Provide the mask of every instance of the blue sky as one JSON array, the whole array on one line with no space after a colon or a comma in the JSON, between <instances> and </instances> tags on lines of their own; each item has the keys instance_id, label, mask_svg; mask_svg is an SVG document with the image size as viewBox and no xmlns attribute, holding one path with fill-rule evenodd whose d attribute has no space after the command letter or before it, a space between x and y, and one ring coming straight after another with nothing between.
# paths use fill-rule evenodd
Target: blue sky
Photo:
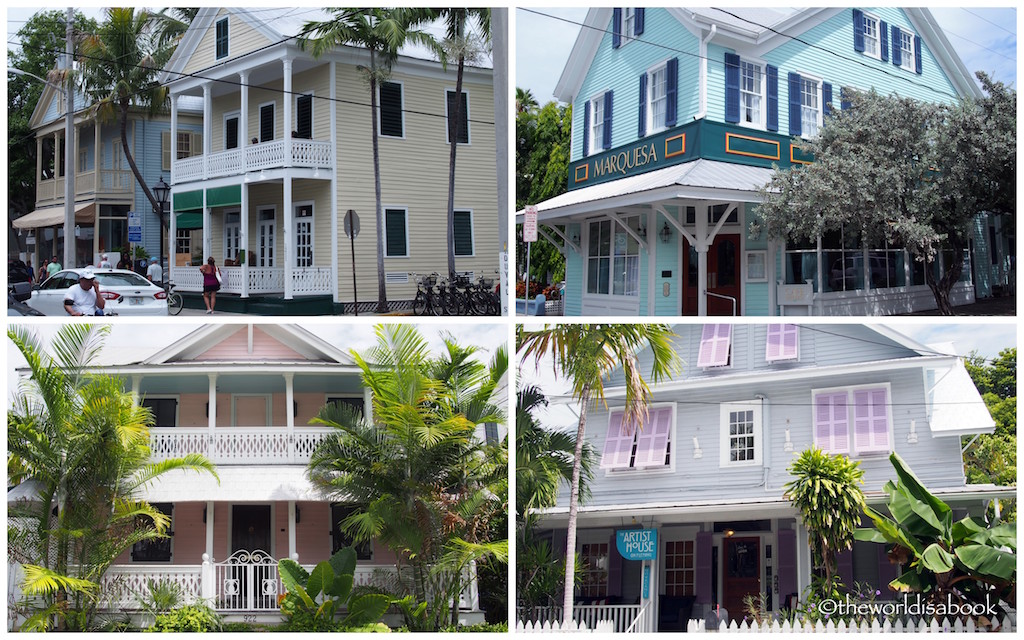
<instances>
[{"instance_id":1,"label":"blue sky","mask_svg":"<svg viewBox=\"0 0 1024 640\"><path fill-rule=\"evenodd\" d=\"M515 86L531 90L538 103L543 104L553 99L553 90L579 31L577 24L582 22L588 12L586 7L564 8L534 7L518 8L514 13L515 35ZM1017 10L1011 5L1005 8L931 8L932 13L972 74L978 70L985 71L998 80L1016 87L1017 59L1016 41L1017 25ZM551 16L571 21L567 22Z\"/></svg>"}]
</instances>

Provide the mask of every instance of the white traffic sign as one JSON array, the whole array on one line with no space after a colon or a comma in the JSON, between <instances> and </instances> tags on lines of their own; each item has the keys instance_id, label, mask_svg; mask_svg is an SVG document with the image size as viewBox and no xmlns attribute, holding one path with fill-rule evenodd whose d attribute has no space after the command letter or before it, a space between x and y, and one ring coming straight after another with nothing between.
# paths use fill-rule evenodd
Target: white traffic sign
<instances>
[{"instance_id":1,"label":"white traffic sign","mask_svg":"<svg viewBox=\"0 0 1024 640\"><path fill-rule=\"evenodd\" d=\"M142 226L141 217L137 212L128 212L129 234L129 243L142 243Z\"/></svg>"},{"instance_id":2,"label":"white traffic sign","mask_svg":"<svg viewBox=\"0 0 1024 640\"><path fill-rule=\"evenodd\" d=\"M525 209L523 236L524 242L531 243L538 241L537 218L537 209L536 205L527 205Z\"/></svg>"}]
</instances>

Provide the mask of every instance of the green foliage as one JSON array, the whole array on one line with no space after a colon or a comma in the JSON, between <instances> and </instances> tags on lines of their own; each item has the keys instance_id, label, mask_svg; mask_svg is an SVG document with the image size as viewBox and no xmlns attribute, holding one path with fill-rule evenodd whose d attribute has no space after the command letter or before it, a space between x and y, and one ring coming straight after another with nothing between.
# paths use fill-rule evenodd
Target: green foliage
<instances>
[{"instance_id":1,"label":"green foliage","mask_svg":"<svg viewBox=\"0 0 1024 640\"><path fill-rule=\"evenodd\" d=\"M995 423L995 433L980 435L972 444L972 438L964 437L962 443L966 448L964 452L965 473L969 484L994 484L998 486L1015 486L1017 478L1016 453L1016 348L1008 348L1000 351L997 357L988 362L974 351L965 360L965 366L982 396ZM1016 522L1016 508L1014 500L1000 500L1001 518L1007 522Z\"/></svg>"},{"instance_id":2,"label":"green foliage","mask_svg":"<svg viewBox=\"0 0 1024 640\"><path fill-rule=\"evenodd\" d=\"M917 592L933 602L945 602L947 598L974 603L984 603L988 597L993 605L1002 600L1013 602L1016 573L1016 531L1014 525L968 516L954 523L950 507L927 490L899 456L894 453L889 456L898 476L898 483L889 482L883 487L888 496L888 507L891 518L866 506L864 511L874 524L874 529L858 529L856 539L893 545L889 555L890 561L907 566L907 570L888 585L890 589L900 592Z\"/></svg>"},{"instance_id":3,"label":"green foliage","mask_svg":"<svg viewBox=\"0 0 1024 640\"><path fill-rule=\"evenodd\" d=\"M287 626L293 631L327 631L360 627L378 622L391 604L391 600L387 595L373 593L363 594L353 591L356 562L356 551L350 547L344 547L331 556L330 561L320 561L309 574L293 559L281 559L278 564L280 576L286 592L280 603L281 612L288 620ZM344 607L347 613L340 623L335 623L334 617Z\"/></svg>"},{"instance_id":4,"label":"green foliage","mask_svg":"<svg viewBox=\"0 0 1024 640\"><path fill-rule=\"evenodd\" d=\"M169 612L180 604L183 596L183 590L178 583L168 580L156 581L148 578L146 590L140 594L135 595L143 612L153 616Z\"/></svg>"},{"instance_id":5,"label":"green foliage","mask_svg":"<svg viewBox=\"0 0 1024 640\"><path fill-rule=\"evenodd\" d=\"M221 624L220 617L208 606L200 604L194 604L175 609L167 613L156 616L154 625L146 631L151 632L201 632L220 631Z\"/></svg>"},{"instance_id":6,"label":"green foliage","mask_svg":"<svg viewBox=\"0 0 1024 640\"><path fill-rule=\"evenodd\" d=\"M446 627L440 630L442 632L452 632L475 633L483 632L508 633L508 626L507 622L501 622L499 623L481 623L470 625L459 625Z\"/></svg>"},{"instance_id":7,"label":"green foliage","mask_svg":"<svg viewBox=\"0 0 1024 640\"><path fill-rule=\"evenodd\" d=\"M825 597L838 594L840 585L836 573L836 555L851 548L864 504L864 497L859 485L863 483L863 472L857 463L844 456L832 456L815 447L801 453L788 469L793 479L785 485L786 496L800 515L803 526L807 529L814 567L822 571L823 582L817 593Z\"/></svg>"}]
</instances>

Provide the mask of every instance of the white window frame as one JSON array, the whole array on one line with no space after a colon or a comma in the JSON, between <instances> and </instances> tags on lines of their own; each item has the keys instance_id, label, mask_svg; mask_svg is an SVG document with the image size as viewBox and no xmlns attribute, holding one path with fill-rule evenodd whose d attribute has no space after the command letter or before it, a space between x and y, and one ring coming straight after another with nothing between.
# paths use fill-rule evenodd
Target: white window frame
<instances>
[{"instance_id":1,"label":"white window frame","mask_svg":"<svg viewBox=\"0 0 1024 640\"><path fill-rule=\"evenodd\" d=\"M238 138L238 145L233 149L241 149L242 139L244 134L241 119L240 111L232 111L230 112L226 112L223 116L223 125L222 140L223 148L225 151L229 150L227 146L226 131L227 133L227 123L230 119L234 118L238 119L238 128L237 132Z\"/></svg>"},{"instance_id":2,"label":"white window frame","mask_svg":"<svg viewBox=\"0 0 1024 640\"><path fill-rule=\"evenodd\" d=\"M310 140L315 139L315 92L311 87L308 91L294 92L292 98L293 102L292 109L294 121L293 126L291 130L297 132L298 130L298 99L305 96L311 96L310 111Z\"/></svg>"},{"instance_id":3,"label":"white window frame","mask_svg":"<svg viewBox=\"0 0 1024 640\"><path fill-rule=\"evenodd\" d=\"M469 254L454 254L456 258L471 258L476 257L475 250L475 217L472 209L455 207L452 213L468 213L469 217L471 250ZM453 244L454 242L454 228L453 230ZM454 214L453 216L453 226L454 224ZM455 249L453 245L453 252Z\"/></svg>"},{"instance_id":4,"label":"white window frame","mask_svg":"<svg viewBox=\"0 0 1024 640\"><path fill-rule=\"evenodd\" d=\"M882 38L888 38L890 34L881 34L881 21L878 17L863 11L865 29L863 33L865 45L863 55L879 60L881 60L881 42ZM873 38L868 36L867 27L872 23L875 34ZM868 43L874 41L874 50L870 52Z\"/></svg>"},{"instance_id":5,"label":"white window frame","mask_svg":"<svg viewBox=\"0 0 1024 640\"><path fill-rule=\"evenodd\" d=\"M818 137L823 123L823 79L810 74L799 72L800 78L801 112L801 137L805 139L812 139ZM815 114L815 123L816 130L810 135L806 129L806 121L804 115L804 109L811 109L805 105L805 96L808 95L805 91L805 83L815 83L815 88L813 94L817 104Z\"/></svg>"},{"instance_id":6,"label":"white window frame","mask_svg":"<svg viewBox=\"0 0 1024 640\"><path fill-rule=\"evenodd\" d=\"M277 234L276 230L277 220L277 205L264 205L257 207L256 211L257 233L257 244L256 259L255 263L247 255L247 261L251 267L262 267L273 268L277 261ZM262 247L263 237L263 229L269 227L271 230L272 240L269 264L259 264L265 260L260 254L258 250ZM269 224L260 218L262 213L269 211L273 214L273 221Z\"/></svg>"},{"instance_id":7,"label":"white window frame","mask_svg":"<svg viewBox=\"0 0 1024 640\"><path fill-rule=\"evenodd\" d=\"M720 451L719 468L747 467L758 467L762 465L763 455L763 403L760 399L725 402L720 405ZM754 438L753 460L735 461L730 460L730 440L731 436L729 432L731 412L752 411L753 432L749 435Z\"/></svg>"},{"instance_id":8,"label":"white window frame","mask_svg":"<svg viewBox=\"0 0 1024 640\"><path fill-rule=\"evenodd\" d=\"M226 14L223 18L217 19L214 23L214 46L215 60L218 61L230 58L231 54L231 40L230 35L231 31L229 18ZM226 37L227 50L224 56L217 56L217 25L222 22L226 23L227 39Z\"/></svg>"},{"instance_id":9,"label":"white window frame","mask_svg":"<svg viewBox=\"0 0 1024 640\"><path fill-rule=\"evenodd\" d=\"M399 85L400 98L401 104L399 110L401 119L402 133L400 136L387 135L382 132L382 127L378 126L378 134L382 137L394 139L406 139L405 116L405 112L404 108L405 102L404 82L393 79L384 81L390 84L395 84ZM378 100L378 125L382 124L382 116L383 108L381 94L382 82L377 86Z\"/></svg>"},{"instance_id":10,"label":"white window frame","mask_svg":"<svg viewBox=\"0 0 1024 640\"><path fill-rule=\"evenodd\" d=\"M739 98L740 126L761 130L767 130L767 64L762 60L744 57L740 57L739 68ZM758 66L760 75L760 82L759 93L744 90L744 71L745 65ZM748 121L744 120L746 111L744 99L744 95L757 95L759 99L759 106L758 121Z\"/></svg>"},{"instance_id":11,"label":"white window frame","mask_svg":"<svg viewBox=\"0 0 1024 640\"><path fill-rule=\"evenodd\" d=\"M811 418L812 440L815 446L819 446L816 440L816 398L818 394L834 394L846 391L847 396L848 422L847 434L848 442L848 457L873 458L887 456L894 451L894 425L892 411L893 400L891 382L878 382L844 386L812 389L811 394ZM856 449L854 415L855 409L854 400L854 392L860 390L885 388L887 400L888 450L884 452L878 451L861 452Z\"/></svg>"},{"instance_id":12,"label":"white window frame","mask_svg":"<svg viewBox=\"0 0 1024 640\"><path fill-rule=\"evenodd\" d=\"M621 256L615 256L615 237L619 226L626 227L634 217L638 218L637 223L638 228L642 227L645 219L641 216L627 215L621 220L609 218L584 221L584 228L587 238L587 250L583 257L584 275L584 296L597 296L629 300L639 300L640 286L639 259L643 252L643 247L638 244L636 254L625 253ZM624 281L624 293L615 293L614 267L616 257L620 257L626 260L633 258L637 259L637 269L636 288L634 292L626 293L629 281ZM589 261L602 259L608 259L608 293L588 292ZM609 254L593 256L589 255L590 243L595 241L591 236L590 232L592 224L599 224L606 221L610 222L610 235ZM620 231L627 235L627 246L630 237L627 231Z\"/></svg>"},{"instance_id":13,"label":"white window frame","mask_svg":"<svg viewBox=\"0 0 1024 640\"><path fill-rule=\"evenodd\" d=\"M122 144L120 138L112 140L111 166L111 170L116 171L124 170L125 158ZM54 175L57 176L58 166L57 150L55 145Z\"/></svg>"},{"instance_id":14,"label":"white window frame","mask_svg":"<svg viewBox=\"0 0 1024 640\"><path fill-rule=\"evenodd\" d=\"M316 218L315 209L315 201L311 200L297 201L293 203L292 228L291 230L292 236L295 240L295 251L293 252L294 268L312 268L315 264L315 222ZM310 236L309 241L310 263L308 267L298 265L299 254L298 235L298 227L301 218L296 214L300 207L306 207L307 205L310 209L311 216L308 216L310 224ZM307 217L303 216L301 220L305 220Z\"/></svg>"},{"instance_id":15,"label":"white window frame","mask_svg":"<svg viewBox=\"0 0 1024 640\"><path fill-rule=\"evenodd\" d=\"M647 94L645 97L646 109L646 132L648 136L665 130L668 128L663 122L661 126L656 126L654 119L654 96L655 84L654 79L656 73L662 73L664 78L664 93L660 98L663 102L663 114L667 121L667 107L668 103L667 90L667 60L665 60L647 70Z\"/></svg>"},{"instance_id":16,"label":"white window frame","mask_svg":"<svg viewBox=\"0 0 1024 640\"><path fill-rule=\"evenodd\" d=\"M384 213L384 242L385 258L403 259L407 259L411 257L411 247L409 241L409 207L400 205L382 205L382 210ZM399 210L403 211L405 220L405 241L406 255L391 255L388 253L387 232L387 210Z\"/></svg>"},{"instance_id":17,"label":"white window frame","mask_svg":"<svg viewBox=\"0 0 1024 640\"><path fill-rule=\"evenodd\" d=\"M84 147L79 149L78 160L78 173L84 173L87 171L89 152L88 154L89 149Z\"/></svg>"},{"instance_id":18,"label":"white window frame","mask_svg":"<svg viewBox=\"0 0 1024 640\"><path fill-rule=\"evenodd\" d=\"M276 117L277 115L276 100L272 100L257 104L257 141L260 143L278 140L279 138L276 134ZM265 141L262 138L262 119L261 115L263 107L270 105L273 109L272 127L271 138Z\"/></svg>"},{"instance_id":19,"label":"white window frame","mask_svg":"<svg viewBox=\"0 0 1024 640\"><path fill-rule=\"evenodd\" d=\"M678 453L677 444L678 404L673 402L661 402L648 404L648 410L652 412L660 409L671 408L671 419L669 431L667 455L670 463L666 465L643 467L638 468L633 466L633 456L635 456L636 439L640 432L639 427L634 430L634 450L631 456L630 466L626 468L605 469L605 477L616 476L620 477L626 474L662 475L675 472ZM615 407L608 410L607 415L609 422L613 413L624 411L624 407ZM603 449L604 442L602 439L601 445ZM604 429L607 433L607 423Z\"/></svg>"},{"instance_id":20,"label":"white window frame","mask_svg":"<svg viewBox=\"0 0 1024 640\"><path fill-rule=\"evenodd\" d=\"M233 260L235 255L241 250L241 220L240 211L240 207L226 208L223 213L223 236L222 247L223 251L222 256L222 263L229 259ZM228 222L227 219L230 214L238 214L239 218L239 222ZM231 245L232 234L228 231L232 228L238 232L233 238L238 241L236 245ZM229 250L234 246L235 252L229 256Z\"/></svg>"},{"instance_id":21,"label":"white window frame","mask_svg":"<svg viewBox=\"0 0 1024 640\"><path fill-rule=\"evenodd\" d=\"M901 27L900 28L900 42L895 44L900 47L901 55L901 63L900 68L912 72L916 73L916 65L914 40L918 35ZM903 48L903 42L908 39L909 41L909 50Z\"/></svg>"},{"instance_id":22,"label":"white window frame","mask_svg":"<svg viewBox=\"0 0 1024 640\"><path fill-rule=\"evenodd\" d=\"M472 141L472 137L470 117L471 110L470 105L471 99L470 94L465 85L462 89L462 93L466 95L466 112L464 115L467 125L467 140L465 143L459 142L459 145L471 146ZM445 113L446 118L445 129L446 134L445 137L446 144L450 144L449 134L450 128L449 124L448 103L448 93L456 94L456 87L449 87L445 89L444 95ZM458 130L456 129L456 138L458 135ZM403 120L403 131L404 129L404 118Z\"/></svg>"},{"instance_id":23,"label":"white window frame","mask_svg":"<svg viewBox=\"0 0 1024 640\"><path fill-rule=\"evenodd\" d=\"M184 229L178 228L176 229L175 246L175 254L180 255L186 253L191 257L192 241L191 234L193 230L191 229ZM183 241L188 243L188 252L180 252L177 250L180 248Z\"/></svg>"},{"instance_id":24,"label":"white window frame","mask_svg":"<svg viewBox=\"0 0 1024 640\"><path fill-rule=\"evenodd\" d=\"M587 100L586 107L589 111L589 118L590 122L589 127L585 134L589 137L589 151L588 155L595 155L604 151L603 143L604 131L604 102L607 91L603 91ZM601 118L597 116L600 109Z\"/></svg>"},{"instance_id":25,"label":"white window frame","mask_svg":"<svg viewBox=\"0 0 1024 640\"><path fill-rule=\"evenodd\" d=\"M636 8L620 8L620 24L618 24L620 36L620 48L635 39Z\"/></svg>"}]
</instances>

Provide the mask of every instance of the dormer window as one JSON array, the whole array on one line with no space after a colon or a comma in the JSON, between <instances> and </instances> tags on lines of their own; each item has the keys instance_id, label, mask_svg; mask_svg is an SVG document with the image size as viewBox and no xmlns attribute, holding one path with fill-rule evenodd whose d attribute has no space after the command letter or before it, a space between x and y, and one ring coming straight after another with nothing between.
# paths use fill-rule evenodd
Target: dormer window
<instances>
[{"instance_id":1,"label":"dormer window","mask_svg":"<svg viewBox=\"0 0 1024 640\"><path fill-rule=\"evenodd\" d=\"M224 18L216 22L216 59L219 60L227 57L229 52L228 41L228 17Z\"/></svg>"},{"instance_id":2,"label":"dormer window","mask_svg":"<svg viewBox=\"0 0 1024 640\"><path fill-rule=\"evenodd\" d=\"M612 47L616 49L631 41L633 37L641 35L644 30L644 8L613 8L612 31Z\"/></svg>"},{"instance_id":3,"label":"dormer window","mask_svg":"<svg viewBox=\"0 0 1024 640\"><path fill-rule=\"evenodd\" d=\"M880 58L880 47L881 39L879 36L879 20L873 16L865 14L863 24L864 46L864 54L876 58Z\"/></svg>"}]
</instances>

